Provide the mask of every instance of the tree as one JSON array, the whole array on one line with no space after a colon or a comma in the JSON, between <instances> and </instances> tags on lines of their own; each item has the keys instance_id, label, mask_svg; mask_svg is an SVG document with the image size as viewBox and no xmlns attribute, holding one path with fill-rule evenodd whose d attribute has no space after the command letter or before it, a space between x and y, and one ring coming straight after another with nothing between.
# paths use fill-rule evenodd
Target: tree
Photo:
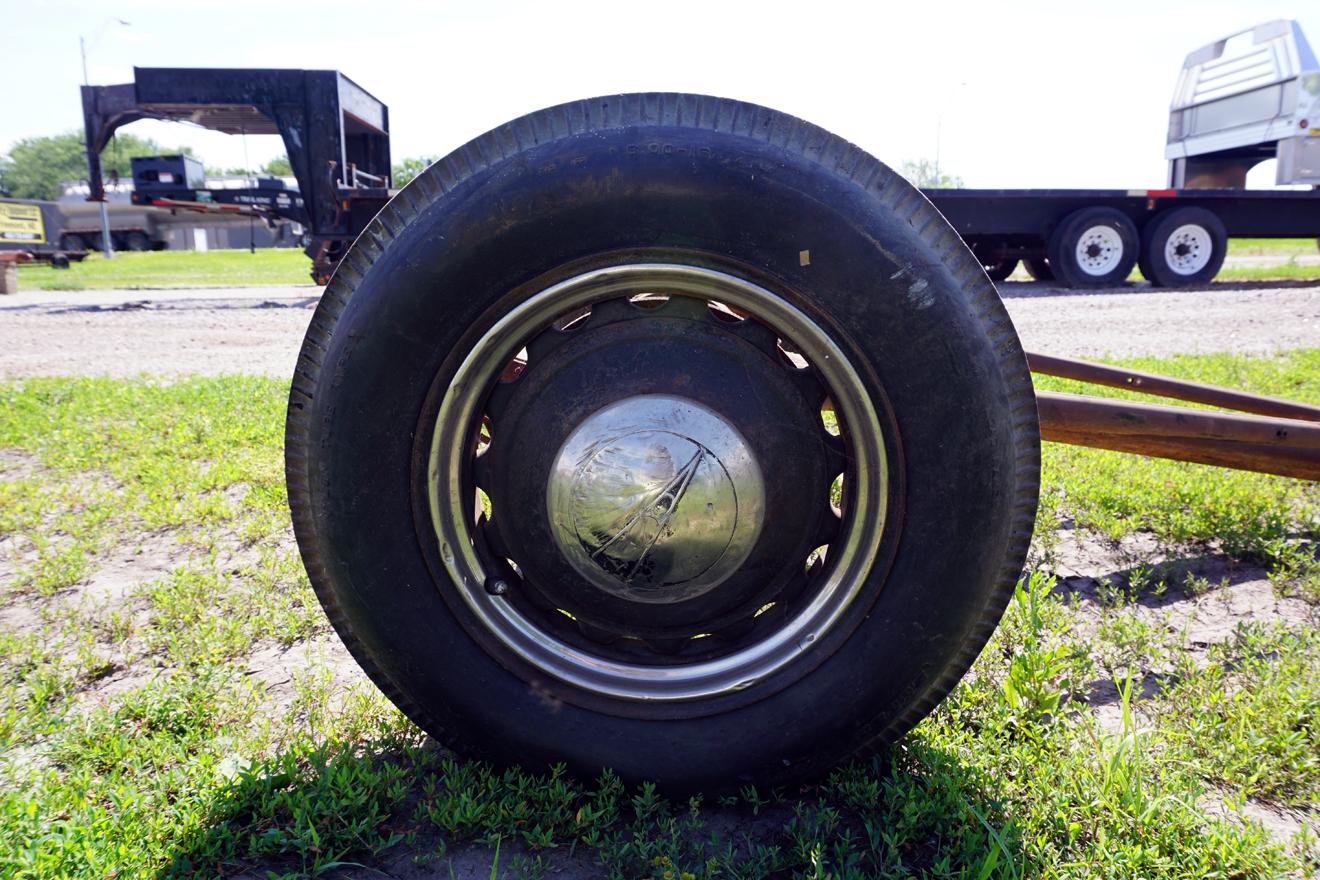
<instances>
[{"instance_id":1,"label":"tree","mask_svg":"<svg viewBox=\"0 0 1320 880\"><path fill-rule=\"evenodd\" d=\"M396 188L402 188L435 161L433 158L417 157L411 157L400 160L392 166L392 185Z\"/></svg>"},{"instance_id":2,"label":"tree","mask_svg":"<svg viewBox=\"0 0 1320 880\"><path fill-rule=\"evenodd\" d=\"M6 156L0 156L0 192L11 197L52 200L60 197L60 183L69 180L86 180L88 172L83 132L72 131L53 136L28 138L14 142ZM164 150L154 141L129 134L117 134L101 155L103 170L108 177L113 171L125 178L131 177L130 161L132 157L159 155L163 153L191 153L190 148Z\"/></svg>"},{"instance_id":3,"label":"tree","mask_svg":"<svg viewBox=\"0 0 1320 880\"><path fill-rule=\"evenodd\" d=\"M260 170L262 174L272 177L284 177L293 175L291 164L288 158L284 154L270 160L263 165Z\"/></svg>"},{"instance_id":4,"label":"tree","mask_svg":"<svg viewBox=\"0 0 1320 880\"><path fill-rule=\"evenodd\" d=\"M963 178L940 171L935 163L927 159L903 161L898 171L903 176L912 184L920 188L959 188L963 186Z\"/></svg>"}]
</instances>

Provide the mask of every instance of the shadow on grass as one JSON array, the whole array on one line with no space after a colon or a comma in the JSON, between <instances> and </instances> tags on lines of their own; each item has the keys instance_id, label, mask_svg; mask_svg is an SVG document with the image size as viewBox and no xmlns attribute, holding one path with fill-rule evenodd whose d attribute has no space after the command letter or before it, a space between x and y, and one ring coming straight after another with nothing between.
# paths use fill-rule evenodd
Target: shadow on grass
<instances>
[{"instance_id":1,"label":"shadow on grass","mask_svg":"<svg viewBox=\"0 0 1320 880\"><path fill-rule=\"evenodd\" d=\"M495 769L482 763L460 761L429 741L385 740L360 748L324 747L290 751L241 772L216 794L205 826L184 841L159 877L257 877L445 878L490 877L498 854L498 876L627 877L750 877L915 875L1013 877L1029 874L1017 830L991 795L988 781L914 735L881 757L840 767L828 779L787 792L745 788L720 798L666 799L648 785L629 787L608 772L592 782L579 782L557 768L545 773Z\"/></svg>"}]
</instances>

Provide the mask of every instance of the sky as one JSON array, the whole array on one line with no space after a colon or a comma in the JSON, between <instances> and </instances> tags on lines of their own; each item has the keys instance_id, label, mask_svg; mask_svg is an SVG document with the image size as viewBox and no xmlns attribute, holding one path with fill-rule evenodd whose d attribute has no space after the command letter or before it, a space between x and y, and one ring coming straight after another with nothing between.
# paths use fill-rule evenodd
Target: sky
<instances>
[{"instance_id":1,"label":"sky","mask_svg":"<svg viewBox=\"0 0 1320 880\"><path fill-rule=\"evenodd\" d=\"M919 159L935 160L970 187L1132 188L1165 185L1163 152L1169 100L1185 54L1224 35L1275 18L1295 18L1320 49L1320 1L1300 0L1108 0L1104 3L917 0L900 2L672 0L657 4L635 0L528 2L226 0L222 3L141 0L0 0L0 27L8 84L0 94L0 153L21 138L81 128L79 35L86 39L88 76L93 84L128 82L134 66L337 68L390 106L392 157L436 157L508 119L564 100L630 91L691 91L752 101L798 115L840 134L892 165ZM188 144L211 167L255 167L284 151L278 137L221 135L184 124L143 121L121 129L171 146Z\"/></svg>"}]
</instances>

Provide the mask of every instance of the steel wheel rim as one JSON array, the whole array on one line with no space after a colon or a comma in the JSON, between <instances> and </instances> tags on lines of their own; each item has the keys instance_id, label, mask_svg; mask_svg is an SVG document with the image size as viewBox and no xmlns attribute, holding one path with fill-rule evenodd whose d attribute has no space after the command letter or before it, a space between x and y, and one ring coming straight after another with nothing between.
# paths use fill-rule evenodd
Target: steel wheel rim
<instances>
[{"instance_id":1,"label":"steel wheel rim","mask_svg":"<svg viewBox=\"0 0 1320 880\"><path fill-rule=\"evenodd\" d=\"M1166 240L1164 251L1166 263L1172 271L1179 275L1187 276L1195 274L1205 268L1211 260L1213 247L1211 237L1208 230L1198 224L1185 224L1176 228Z\"/></svg>"},{"instance_id":2,"label":"steel wheel rim","mask_svg":"<svg viewBox=\"0 0 1320 880\"><path fill-rule=\"evenodd\" d=\"M860 376L836 342L809 316L782 297L757 284L720 271L683 264L644 263L585 272L533 294L493 324L464 357L443 397L432 431L427 477L428 505L443 567L476 624L521 662L568 685L601 696L641 702L671 702L714 697L743 691L793 664L814 648L844 615L861 590L882 540L888 496L886 452L879 418ZM665 666L619 662L568 643L542 628L486 585L492 576L478 554L464 477L471 453L470 434L488 388L528 335L560 315L601 300L648 289L720 302L747 312L790 335L827 384L835 409L849 426L848 512L838 541L830 545L829 564L816 589L798 613L763 640L731 654L704 662Z\"/></svg>"},{"instance_id":3,"label":"steel wheel rim","mask_svg":"<svg viewBox=\"0 0 1320 880\"><path fill-rule=\"evenodd\" d=\"M1108 226L1095 226L1085 230L1079 239L1076 249L1076 261L1081 270L1090 276L1099 277L1108 274L1116 269L1123 257L1123 240L1116 230Z\"/></svg>"}]
</instances>

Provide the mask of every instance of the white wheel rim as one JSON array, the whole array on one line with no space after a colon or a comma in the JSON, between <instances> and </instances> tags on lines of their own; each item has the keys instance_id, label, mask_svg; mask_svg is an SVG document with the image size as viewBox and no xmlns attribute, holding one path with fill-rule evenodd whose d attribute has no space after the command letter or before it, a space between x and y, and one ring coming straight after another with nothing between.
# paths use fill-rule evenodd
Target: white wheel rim
<instances>
[{"instance_id":1,"label":"white wheel rim","mask_svg":"<svg viewBox=\"0 0 1320 880\"><path fill-rule=\"evenodd\" d=\"M1081 271L1092 277L1102 277L1112 272L1119 266L1124 254L1124 244L1117 230L1107 225L1098 225L1086 229L1080 236L1075 250L1076 262Z\"/></svg>"},{"instance_id":2,"label":"white wheel rim","mask_svg":"<svg viewBox=\"0 0 1320 880\"><path fill-rule=\"evenodd\" d=\"M1184 276L1193 275L1205 268L1211 260L1213 249L1212 239L1209 232L1205 227L1195 224L1185 224L1176 228L1168 237L1164 246L1164 255L1167 266L1175 273Z\"/></svg>"}]
</instances>

